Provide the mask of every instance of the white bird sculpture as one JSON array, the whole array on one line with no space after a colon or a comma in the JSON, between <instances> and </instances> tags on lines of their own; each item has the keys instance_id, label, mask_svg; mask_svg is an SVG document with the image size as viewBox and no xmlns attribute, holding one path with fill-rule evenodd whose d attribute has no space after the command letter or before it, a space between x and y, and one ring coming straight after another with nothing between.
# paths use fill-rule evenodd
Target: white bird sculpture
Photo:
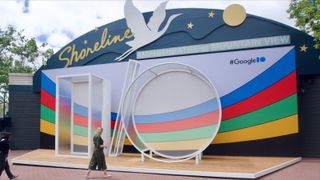
<instances>
[{"instance_id":1,"label":"white bird sculpture","mask_svg":"<svg viewBox=\"0 0 320 180\"><path fill-rule=\"evenodd\" d=\"M124 59L132 53L138 49L156 40L162 36L166 31L173 20L182 14L175 14L169 17L167 22L163 29L159 30L160 26L165 19L166 15L165 9L168 1L161 3L154 11L152 16L147 25L144 18L141 12L136 8L131 0L126 0L124 8L124 14L126 19L127 25L131 30L132 34L133 32L134 39L125 43L131 47L131 48L115 59L116 61L120 61Z\"/></svg>"}]
</instances>

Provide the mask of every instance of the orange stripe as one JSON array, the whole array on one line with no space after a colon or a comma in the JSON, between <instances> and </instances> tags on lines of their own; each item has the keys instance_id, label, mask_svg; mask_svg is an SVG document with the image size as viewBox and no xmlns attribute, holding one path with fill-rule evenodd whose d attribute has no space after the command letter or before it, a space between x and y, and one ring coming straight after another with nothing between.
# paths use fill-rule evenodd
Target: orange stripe
<instances>
[{"instance_id":1,"label":"orange stripe","mask_svg":"<svg viewBox=\"0 0 320 180\"><path fill-rule=\"evenodd\" d=\"M176 131L190 129L196 128L217 124L219 119L219 111L215 111L206 114L194 117L184 119L180 120L165 122L161 123L143 124L136 124L137 130L141 133L154 133L172 131Z\"/></svg>"},{"instance_id":2,"label":"orange stripe","mask_svg":"<svg viewBox=\"0 0 320 180\"><path fill-rule=\"evenodd\" d=\"M74 117L74 124L79 126L88 127L88 118L77 114L75 112ZM93 118L92 124L94 128L101 127L101 121L94 119Z\"/></svg>"}]
</instances>

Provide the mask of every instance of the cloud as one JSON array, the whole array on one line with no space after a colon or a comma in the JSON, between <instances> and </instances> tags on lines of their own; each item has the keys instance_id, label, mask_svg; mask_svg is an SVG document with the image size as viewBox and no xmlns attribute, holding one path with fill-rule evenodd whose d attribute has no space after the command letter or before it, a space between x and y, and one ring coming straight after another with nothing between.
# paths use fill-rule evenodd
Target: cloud
<instances>
[{"instance_id":1,"label":"cloud","mask_svg":"<svg viewBox=\"0 0 320 180\"><path fill-rule=\"evenodd\" d=\"M93 3L90 1L79 2L71 1L32 1L29 7L28 13L24 13L25 11L21 10L21 2L9 1L2 1L0 4L0 26L3 28L10 24L14 26L18 29L24 29L25 33L28 37L38 37L43 34L47 37L49 46L54 48L58 48L58 45L62 47L68 40L70 41L93 29L97 26L101 26L118 18L118 19L122 17L122 15L113 15L120 11L124 3L113 2L97 1ZM59 44L58 40L62 41ZM108 8L109 7L116 7L114 8ZM59 34L62 37L58 37Z\"/></svg>"},{"instance_id":2,"label":"cloud","mask_svg":"<svg viewBox=\"0 0 320 180\"><path fill-rule=\"evenodd\" d=\"M68 35L62 32L58 31L59 32L55 32L51 34L49 35L51 36L47 36L47 43L50 44L51 47L54 48L55 52L61 48L62 47L69 43L72 39L69 38Z\"/></svg>"},{"instance_id":3,"label":"cloud","mask_svg":"<svg viewBox=\"0 0 320 180\"><path fill-rule=\"evenodd\" d=\"M29 0L24 0L23 14L24 13L28 13L29 11Z\"/></svg>"}]
</instances>

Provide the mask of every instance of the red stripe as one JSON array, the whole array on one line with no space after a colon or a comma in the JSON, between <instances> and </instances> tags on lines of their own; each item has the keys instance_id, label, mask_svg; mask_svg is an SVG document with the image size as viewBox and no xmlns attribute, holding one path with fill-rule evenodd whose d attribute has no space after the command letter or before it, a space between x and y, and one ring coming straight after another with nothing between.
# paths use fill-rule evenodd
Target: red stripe
<instances>
[{"instance_id":1,"label":"red stripe","mask_svg":"<svg viewBox=\"0 0 320 180\"><path fill-rule=\"evenodd\" d=\"M111 128L114 128L115 124L116 121L112 120L111 121Z\"/></svg>"},{"instance_id":2,"label":"red stripe","mask_svg":"<svg viewBox=\"0 0 320 180\"><path fill-rule=\"evenodd\" d=\"M80 126L87 127L88 125L88 118L77 114L75 112L74 114L74 124ZM93 128L101 127L101 121L93 119L92 124Z\"/></svg>"},{"instance_id":3,"label":"red stripe","mask_svg":"<svg viewBox=\"0 0 320 180\"><path fill-rule=\"evenodd\" d=\"M160 123L146 124L136 124L137 130L141 133L153 133L171 131L177 131L181 130L197 128L210 125L216 124L218 123L219 113L218 111L214 111L206 114L194 117L173 121Z\"/></svg>"},{"instance_id":4,"label":"red stripe","mask_svg":"<svg viewBox=\"0 0 320 180\"><path fill-rule=\"evenodd\" d=\"M222 120L225 120L233 118L256 110L276 102L297 92L296 83L296 71L295 71L290 74L281 80L266 89L255 95L245 100L233 105L223 109L222 114Z\"/></svg>"},{"instance_id":5,"label":"red stripe","mask_svg":"<svg viewBox=\"0 0 320 180\"><path fill-rule=\"evenodd\" d=\"M43 89L41 89L41 104L55 111L55 97L51 95Z\"/></svg>"},{"instance_id":6,"label":"red stripe","mask_svg":"<svg viewBox=\"0 0 320 180\"><path fill-rule=\"evenodd\" d=\"M103 127L102 126L100 122L96 122L94 120L92 125L93 127L91 128L96 129L99 127Z\"/></svg>"},{"instance_id":7,"label":"red stripe","mask_svg":"<svg viewBox=\"0 0 320 180\"><path fill-rule=\"evenodd\" d=\"M74 114L74 124L80 126L87 127L88 125L88 121L87 117L84 117L80 115L76 114Z\"/></svg>"},{"instance_id":8,"label":"red stripe","mask_svg":"<svg viewBox=\"0 0 320 180\"><path fill-rule=\"evenodd\" d=\"M64 101L60 101L59 106L59 110L60 110L59 114L62 114L70 118L71 116L71 108L69 104Z\"/></svg>"}]
</instances>

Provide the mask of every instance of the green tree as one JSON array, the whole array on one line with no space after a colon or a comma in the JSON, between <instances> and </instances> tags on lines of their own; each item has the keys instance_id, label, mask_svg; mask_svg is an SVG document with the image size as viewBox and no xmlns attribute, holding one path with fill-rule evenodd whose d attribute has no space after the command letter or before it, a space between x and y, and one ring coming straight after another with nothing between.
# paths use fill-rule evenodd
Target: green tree
<instances>
[{"instance_id":1,"label":"green tree","mask_svg":"<svg viewBox=\"0 0 320 180\"><path fill-rule=\"evenodd\" d=\"M290 6L288 10L291 19L295 19L296 26L303 31L307 33L308 33L314 37L315 44L315 48L320 49L320 0L292 0L290 4Z\"/></svg>"},{"instance_id":2,"label":"green tree","mask_svg":"<svg viewBox=\"0 0 320 180\"><path fill-rule=\"evenodd\" d=\"M8 77L9 73L31 73L37 70L41 65L46 63L47 59L49 59L53 54L53 49L47 48L47 44L45 43L38 45L34 38L28 38L23 34L23 30L19 31L12 26L9 26L4 29L0 29L0 92L1 90L0 96L1 104L7 103L7 98L4 97L4 92L8 92L8 85L9 81Z\"/></svg>"}]
</instances>

